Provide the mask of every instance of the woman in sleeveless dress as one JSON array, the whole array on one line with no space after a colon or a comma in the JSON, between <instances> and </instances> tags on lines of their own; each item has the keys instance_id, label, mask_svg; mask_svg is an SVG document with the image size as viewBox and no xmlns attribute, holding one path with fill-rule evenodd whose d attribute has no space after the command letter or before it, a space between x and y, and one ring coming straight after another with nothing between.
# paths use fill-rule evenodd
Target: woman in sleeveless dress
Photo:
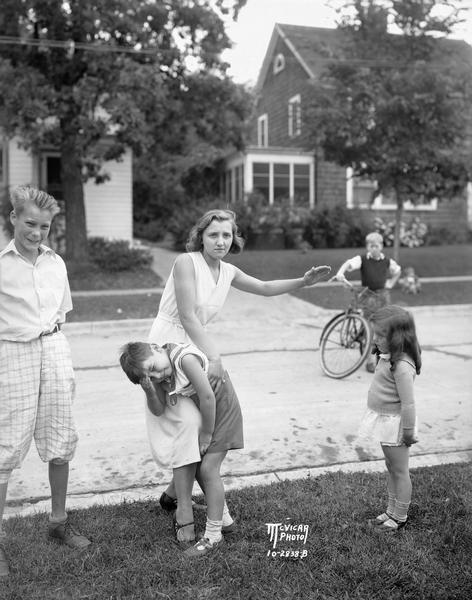
<instances>
[{"instance_id":1,"label":"woman in sleeveless dress","mask_svg":"<svg viewBox=\"0 0 472 600\"><path fill-rule=\"evenodd\" d=\"M227 254L241 252L244 242L237 229L235 214L231 211L217 209L206 212L191 230L186 247L187 253L177 256L160 302L159 310L149 335L149 341L162 345L166 343L192 343L208 357L209 363L208 375L218 401L232 387L227 373L224 369L216 343L204 327L217 316L224 304L231 286L243 291L265 296L274 296L314 284L330 273L330 266L313 267L301 277L294 279L263 281L248 275L238 268L222 260ZM154 460L161 466L174 469L174 474L182 468L182 477L174 478L160 503L172 507L172 498L190 496L193 483L185 479L185 465L201 461L198 443L198 434L200 423L200 413L191 399L186 399L167 409L161 417L155 417L146 407L146 419L148 435ZM193 522L193 516L187 507L177 505L176 519L180 523ZM205 457L219 466L226 454L226 450L209 454ZM232 520L225 503L223 515L223 531L231 526Z\"/></svg>"}]
</instances>

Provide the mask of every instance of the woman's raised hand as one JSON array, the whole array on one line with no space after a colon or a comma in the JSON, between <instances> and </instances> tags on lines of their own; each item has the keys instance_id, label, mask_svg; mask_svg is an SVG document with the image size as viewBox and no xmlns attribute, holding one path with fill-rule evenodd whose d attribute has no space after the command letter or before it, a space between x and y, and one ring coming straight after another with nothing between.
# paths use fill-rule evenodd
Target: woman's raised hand
<instances>
[{"instance_id":1,"label":"woman's raised hand","mask_svg":"<svg viewBox=\"0 0 472 600\"><path fill-rule=\"evenodd\" d=\"M324 266L313 267L308 271L304 274L303 279L305 286L310 286L316 283L327 276L331 270L331 266L322 265Z\"/></svg>"}]
</instances>

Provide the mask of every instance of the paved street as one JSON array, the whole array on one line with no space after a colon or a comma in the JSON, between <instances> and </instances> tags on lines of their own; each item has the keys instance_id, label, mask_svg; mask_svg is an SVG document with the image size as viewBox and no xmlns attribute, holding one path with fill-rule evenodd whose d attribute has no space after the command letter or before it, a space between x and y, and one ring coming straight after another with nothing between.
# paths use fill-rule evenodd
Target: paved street
<instances>
[{"instance_id":1,"label":"paved street","mask_svg":"<svg viewBox=\"0 0 472 600\"><path fill-rule=\"evenodd\" d=\"M323 375L319 366L318 340L321 328L333 313L287 295L275 298L260 298L232 290L221 319L211 326L240 398L245 423L245 449L228 454L223 469L226 485L235 485L247 476L260 474L258 481L270 481L272 474L320 467L380 459L380 447L359 442L356 438L357 425L364 409L371 375L362 369L344 380L333 380ZM170 473L158 470L150 455L144 423L144 402L141 390L127 380L118 365L118 350L125 341L146 338L150 321L118 322L98 327L74 324L65 327L72 349L77 379L75 414L80 436L79 451L71 464L70 498L114 492L119 495L134 489L151 495L169 479ZM460 307L427 307L414 310L420 340L423 346L424 371L417 379L416 388L420 441L411 451L414 457L437 455L472 456L472 305ZM32 448L21 470L14 473L9 488L9 515L43 504L34 502L49 495L46 469Z\"/></svg>"}]
</instances>

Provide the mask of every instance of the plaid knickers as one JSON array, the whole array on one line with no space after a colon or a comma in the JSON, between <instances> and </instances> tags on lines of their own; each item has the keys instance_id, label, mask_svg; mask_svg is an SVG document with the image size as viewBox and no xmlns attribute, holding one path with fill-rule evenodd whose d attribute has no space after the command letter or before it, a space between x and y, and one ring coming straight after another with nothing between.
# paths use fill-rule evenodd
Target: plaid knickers
<instances>
[{"instance_id":1,"label":"plaid knickers","mask_svg":"<svg viewBox=\"0 0 472 600\"><path fill-rule=\"evenodd\" d=\"M73 458L78 439L71 411L75 388L75 384L69 345L64 335L60 332L53 335L46 336L27 342L0 341L0 474L9 474L11 470L20 466L25 457L34 438L39 455L42 461L68 462Z\"/></svg>"}]
</instances>

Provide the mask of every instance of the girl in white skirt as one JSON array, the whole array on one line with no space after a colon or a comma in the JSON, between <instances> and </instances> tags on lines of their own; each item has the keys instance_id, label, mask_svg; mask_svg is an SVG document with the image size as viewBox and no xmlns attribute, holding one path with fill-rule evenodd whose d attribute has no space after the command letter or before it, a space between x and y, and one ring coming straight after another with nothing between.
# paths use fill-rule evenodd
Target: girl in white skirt
<instances>
[{"instance_id":1,"label":"girl in white skirt","mask_svg":"<svg viewBox=\"0 0 472 600\"><path fill-rule=\"evenodd\" d=\"M380 308L372 317L374 332L374 339L378 360L373 380L368 393L368 407L360 427L359 436L379 441L385 456L388 473L388 504L385 512L373 520L381 531L395 532L406 524L409 505L411 501L412 487L409 471L409 447L418 441L417 437L416 418L413 385L416 374L420 374L421 364L421 351L417 338L413 317L407 310L395 305Z\"/></svg>"}]
</instances>

